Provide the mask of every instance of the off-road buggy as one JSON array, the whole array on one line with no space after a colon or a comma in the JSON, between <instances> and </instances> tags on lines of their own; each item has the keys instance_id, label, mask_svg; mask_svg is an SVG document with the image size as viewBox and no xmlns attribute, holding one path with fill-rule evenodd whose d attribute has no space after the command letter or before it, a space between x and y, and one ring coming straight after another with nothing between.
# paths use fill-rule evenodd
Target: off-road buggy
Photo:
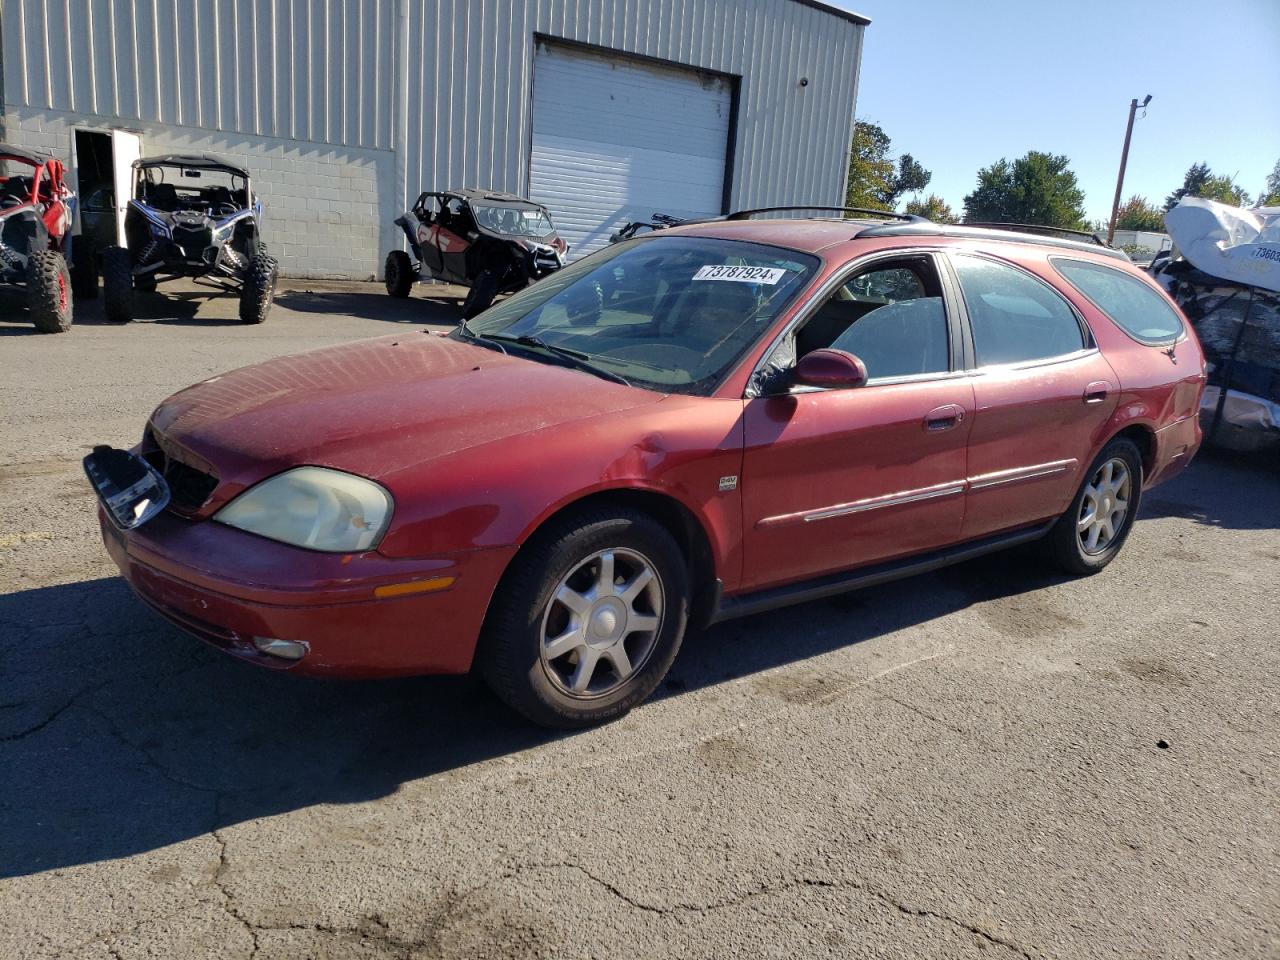
<instances>
[{"instance_id":1,"label":"off-road buggy","mask_svg":"<svg viewBox=\"0 0 1280 960\"><path fill-rule=\"evenodd\" d=\"M71 255L71 230L74 214L74 196L64 184L64 164L47 154L0 143L0 284L26 287L31 319L39 331L53 333L67 331L73 322L72 281L68 265Z\"/></svg>"},{"instance_id":2,"label":"off-road buggy","mask_svg":"<svg viewBox=\"0 0 1280 960\"><path fill-rule=\"evenodd\" d=\"M462 311L467 320L486 309L498 294L516 291L562 267L569 246L559 237L545 207L514 195L481 190L466 189L443 192L423 192L410 210L394 221L406 234L412 255L396 249L386 257L384 279L389 295L406 298L424 271L432 278L470 287Z\"/></svg>"},{"instance_id":3,"label":"off-road buggy","mask_svg":"<svg viewBox=\"0 0 1280 960\"><path fill-rule=\"evenodd\" d=\"M118 323L133 319L133 290L153 291L158 283L186 277L207 286L240 294L239 316L244 323L262 323L272 303L278 268L260 237L261 203L252 191L249 171L213 155L173 155L136 160L133 165L133 194L124 217L127 247L111 246L103 252L101 264L106 317Z\"/></svg>"}]
</instances>

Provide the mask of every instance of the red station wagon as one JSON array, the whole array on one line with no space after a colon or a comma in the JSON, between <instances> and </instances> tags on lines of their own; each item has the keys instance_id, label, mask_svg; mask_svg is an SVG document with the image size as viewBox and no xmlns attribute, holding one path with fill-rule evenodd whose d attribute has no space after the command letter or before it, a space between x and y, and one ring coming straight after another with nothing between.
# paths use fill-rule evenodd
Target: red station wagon
<instances>
[{"instance_id":1,"label":"red station wagon","mask_svg":"<svg viewBox=\"0 0 1280 960\"><path fill-rule=\"evenodd\" d=\"M687 628L866 586L1035 539L1067 571L1089 575L1113 560L1133 525L1142 491L1184 469L1198 448L1204 357L1174 303L1120 254L1099 246L1024 233L936 225L919 219L759 219L742 214L626 240L568 266L446 334L407 332L278 359L223 374L179 392L156 408L134 452L97 448L85 465L101 499L105 545L138 595L166 618L227 652L267 667L313 675L362 677L481 671L500 697L537 723L570 728L614 718L645 699L669 670Z\"/></svg>"}]
</instances>

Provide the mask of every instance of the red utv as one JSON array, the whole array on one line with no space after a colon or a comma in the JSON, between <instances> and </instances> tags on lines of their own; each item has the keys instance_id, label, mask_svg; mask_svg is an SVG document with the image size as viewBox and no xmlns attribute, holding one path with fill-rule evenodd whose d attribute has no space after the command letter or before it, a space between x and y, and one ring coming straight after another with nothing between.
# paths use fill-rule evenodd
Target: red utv
<instances>
[{"instance_id":1,"label":"red utv","mask_svg":"<svg viewBox=\"0 0 1280 960\"><path fill-rule=\"evenodd\" d=\"M545 207L524 198L492 191L464 189L451 191L422 193L412 208L394 221L404 231L413 255L400 250L390 252L385 263L385 285L390 295L405 298L424 273L438 280L470 287L463 309L464 319L470 319L490 306L497 294L514 292L561 268L569 246L560 238Z\"/></svg>"},{"instance_id":2,"label":"red utv","mask_svg":"<svg viewBox=\"0 0 1280 960\"><path fill-rule=\"evenodd\" d=\"M72 324L72 294L69 268L74 196L64 183L64 164L47 154L0 143L0 284L26 287L31 317L38 331L51 333L66 332Z\"/></svg>"}]
</instances>

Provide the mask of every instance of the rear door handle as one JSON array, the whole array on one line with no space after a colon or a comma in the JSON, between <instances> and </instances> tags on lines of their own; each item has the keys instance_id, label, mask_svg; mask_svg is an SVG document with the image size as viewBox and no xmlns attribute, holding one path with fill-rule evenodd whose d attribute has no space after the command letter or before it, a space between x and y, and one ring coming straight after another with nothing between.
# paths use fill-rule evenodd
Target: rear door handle
<instances>
[{"instance_id":1,"label":"rear door handle","mask_svg":"<svg viewBox=\"0 0 1280 960\"><path fill-rule=\"evenodd\" d=\"M939 432L952 429L964 420L964 409L954 403L935 408L927 413L923 421L924 431L929 432Z\"/></svg>"},{"instance_id":2,"label":"rear door handle","mask_svg":"<svg viewBox=\"0 0 1280 960\"><path fill-rule=\"evenodd\" d=\"M1109 393L1111 385L1108 381L1093 381L1085 389L1083 396L1084 403L1089 404L1096 404L1105 401Z\"/></svg>"}]
</instances>

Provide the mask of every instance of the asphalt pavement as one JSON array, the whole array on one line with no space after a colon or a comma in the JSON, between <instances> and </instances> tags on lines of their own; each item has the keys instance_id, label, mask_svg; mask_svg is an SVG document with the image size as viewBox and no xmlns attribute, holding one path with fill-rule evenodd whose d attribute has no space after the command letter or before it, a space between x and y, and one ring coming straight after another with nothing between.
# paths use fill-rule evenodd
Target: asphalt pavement
<instances>
[{"instance_id":1,"label":"asphalt pavement","mask_svg":"<svg viewBox=\"0 0 1280 960\"><path fill-rule=\"evenodd\" d=\"M299 680L231 660L169 626L134 600L102 550L80 459L94 443L132 444L152 407L174 390L237 365L332 343L456 322L459 290L428 288L395 302L378 285L288 282L264 326L238 324L233 300L184 287L173 297L140 297L140 320L123 328L102 323L97 305L81 305L71 334L36 335L13 298L0 302L0 958L34 958L731 958L1278 958L1280 942L1280 466L1203 454L1183 476L1150 492L1124 554L1102 575L1075 581L1049 572L1029 550L990 557L904 582L722 625L689 639L661 692L622 721L569 736L529 728L468 677L353 683Z\"/></svg>"}]
</instances>

